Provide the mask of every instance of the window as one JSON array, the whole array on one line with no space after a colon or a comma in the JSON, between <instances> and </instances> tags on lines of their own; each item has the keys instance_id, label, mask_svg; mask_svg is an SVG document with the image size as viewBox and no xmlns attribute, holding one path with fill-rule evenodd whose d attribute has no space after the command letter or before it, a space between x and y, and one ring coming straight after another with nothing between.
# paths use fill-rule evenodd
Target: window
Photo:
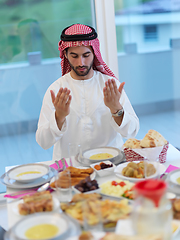
<instances>
[{"instance_id":1,"label":"window","mask_svg":"<svg viewBox=\"0 0 180 240\"><path fill-rule=\"evenodd\" d=\"M37 128L37 124L44 94L50 84L61 76L61 71L58 47L58 42L60 39L60 34L63 29L69 25L76 23L80 23L90 25L95 27L94 8L94 0L41 0L37 1L31 0L4 0L0 2L0 117L0 160L1 158L0 176L4 173L5 167L14 165L52 160L52 148L44 150L36 143L35 136L35 132ZM0 185L0 192L5 190L5 186Z\"/></svg>"},{"instance_id":2,"label":"window","mask_svg":"<svg viewBox=\"0 0 180 240\"><path fill-rule=\"evenodd\" d=\"M178 89L180 89L180 83L179 78L180 74L180 70L178 62L180 61L179 26L178 18L180 17L180 5L175 3L172 7L169 1L139 0L121 0L114 0L118 56L118 61L119 77L120 81L125 81L125 90L140 120L140 130L136 138L141 139L145 136L149 129L154 129L161 133L171 144L180 149L180 93ZM137 52L135 51L131 54L124 51L124 44L129 44L129 46L137 45Z\"/></svg>"},{"instance_id":3,"label":"window","mask_svg":"<svg viewBox=\"0 0 180 240\"><path fill-rule=\"evenodd\" d=\"M158 39L157 25L145 25L144 28L144 37L145 41L149 42L153 41L157 41Z\"/></svg>"}]
</instances>

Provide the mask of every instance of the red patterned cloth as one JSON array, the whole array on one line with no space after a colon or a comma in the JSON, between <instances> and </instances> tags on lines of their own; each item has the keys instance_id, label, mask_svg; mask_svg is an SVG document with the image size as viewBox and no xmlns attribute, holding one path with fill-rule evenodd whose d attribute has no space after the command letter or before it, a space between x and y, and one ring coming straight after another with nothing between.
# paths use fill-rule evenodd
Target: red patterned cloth
<instances>
[{"instance_id":1,"label":"red patterned cloth","mask_svg":"<svg viewBox=\"0 0 180 240\"><path fill-rule=\"evenodd\" d=\"M128 148L124 148L123 150L125 154L126 160L127 161L140 161L144 160L144 157L134 151L133 150L133 149ZM167 151L169 146L169 142L165 145L164 146L159 156L159 162L161 163L165 163L166 161Z\"/></svg>"},{"instance_id":2,"label":"red patterned cloth","mask_svg":"<svg viewBox=\"0 0 180 240\"><path fill-rule=\"evenodd\" d=\"M64 41L60 40L58 46L59 44L60 58L62 59L61 62L62 75L64 75L71 71L71 68L67 59L64 54L64 50L69 47L73 47L85 45L83 46L92 46L94 53L95 57L94 58L93 69L101 72L102 73L110 76L116 78L114 74L106 64L103 60L100 51L100 46L98 38L96 38L92 40L72 41ZM66 29L65 34L68 35L73 35L88 34L92 32L92 31L91 27L85 25L79 24L75 24Z\"/></svg>"}]
</instances>

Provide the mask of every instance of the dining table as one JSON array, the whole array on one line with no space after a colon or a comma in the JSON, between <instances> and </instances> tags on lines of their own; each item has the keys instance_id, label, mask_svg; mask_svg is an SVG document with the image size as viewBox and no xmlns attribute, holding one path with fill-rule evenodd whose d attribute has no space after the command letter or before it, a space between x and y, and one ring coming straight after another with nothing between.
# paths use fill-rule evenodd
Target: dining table
<instances>
[{"instance_id":1,"label":"dining table","mask_svg":"<svg viewBox=\"0 0 180 240\"><path fill-rule=\"evenodd\" d=\"M2 226L6 231L13 227L16 223L24 217L24 216L17 215L13 210L14 205L19 200L15 199L16 200L9 198L3 199L3 194L1 194L0 199L0 226ZM175 166L180 168L180 151L177 149L171 144L169 144L169 147L167 152L166 161L163 165L165 170L167 169L169 165ZM114 180L119 179L115 174L113 171L112 174L108 175L109 176L100 177L96 174L95 178L97 181L99 185L110 180ZM6 194L10 194L19 191L23 190L22 189L18 189L7 187L6 190ZM74 160L73 162L73 166L76 167L80 167L81 165L78 161ZM54 162L55 161L51 160L50 161L42 162L40 163L43 163L47 165L50 165L54 163ZM177 240L180 239L180 230L173 239L173 240ZM13 167L11 166L7 166L5 170L6 172ZM70 165L69 158L65 158L69 166ZM72 235L67 239L74 239ZM53 193L52 191L52 195L56 194L55 190ZM175 194L180 197L180 191L179 194ZM61 211L60 207L57 211Z\"/></svg>"}]
</instances>

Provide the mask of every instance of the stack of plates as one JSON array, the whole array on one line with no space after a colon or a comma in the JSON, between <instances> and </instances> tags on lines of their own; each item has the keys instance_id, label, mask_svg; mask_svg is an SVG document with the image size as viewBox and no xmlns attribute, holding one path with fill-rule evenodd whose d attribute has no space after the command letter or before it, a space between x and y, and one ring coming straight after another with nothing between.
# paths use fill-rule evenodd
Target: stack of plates
<instances>
[{"instance_id":1,"label":"stack of plates","mask_svg":"<svg viewBox=\"0 0 180 240\"><path fill-rule=\"evenodd\" d=\"M26 164L15 167L11 169L6 173L3 174L0 179L2 183L3 184L7 186L7 187L14 188L24 189L36 187L41 185L49 181L56 174L56 170L44 164L32 163L34 164Z\"/></svg>"},{"instance_id":2,"label":"stack of plates","mask_svg":"<svg viewBox=\"0 0 180 240\"><path fill-rule=\"evenodd\" d=\"M125 157L124 152L118 149L119 148L107 147L98 147L100 148L89 149L85 151L83 151L81 157L80 154L76 156L76 160L81 164L84 166L90 166L92 164L106 160L108 160L112 162L114 164L118 164L124 161L125 161ZM113 156L114 157L109 158L91 159L90 158L94 155L98 155L103 154L109 154Z\"/></svg>"}]
</instances>

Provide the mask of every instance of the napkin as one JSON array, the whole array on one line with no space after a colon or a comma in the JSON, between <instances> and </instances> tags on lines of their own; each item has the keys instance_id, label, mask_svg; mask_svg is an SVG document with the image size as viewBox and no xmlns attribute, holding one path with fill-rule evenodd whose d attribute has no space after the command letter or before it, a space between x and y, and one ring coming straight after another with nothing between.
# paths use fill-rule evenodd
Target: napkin
<instances>
[{"instance_id":1,"label":"napkin","mask_svg":"<svg viewBox=\"0 0 180 240\"><path fill-rule=\"evenodd\" d=\"M178 169L180 168L172 165L169 165L165 172L168 173L177 169Z\"/></svg>"},{"instance_id":2,"label":"napkin","mask_svg":"<svg viewBox=\"0 0 180 240\"><path fill-rule=\"evenodd\" d=\"M10 194L3 195L5 196L3 197L15 199L22 198L27 195L32 195L37 192L37 191L40 186L39 187L31 189L24 190L20 191ZM49 166L55 169L58 169L58 167L56 163L53 163L53 164ZM59 161L58 161L61 168L63 167L63 165L60 159ZM46 189L51 192L54 191L54 190L50 188ZM65 159L64 158L66 167L68 167L68 165Z\"/></svg>"},{"instance_id":3,"label":"napkin","mask_svg":"<svg viewBox=\"0 0 180 240\"><path fill-rule=\"evenodd\" d=\"M57 170L58 168L57 164L55 163L54 163L51 165L49 166ZM63 166L62 161L61 160L58 161L59 163L61 169ZM64 159L66 167L67 169L68 165L65 159Z\"/></svg>"},{"instance_id":4,"label":"napkin","mask_svg":"<svg viewBox=\"0 0 180 240\"><path fill-rule=\"evenodd\" d=\"M170 173L170 172L175 170L178 169L179 169L179 167L171 165L169 165L165 172L159 177L162 178L165 174L166 173Z\"/></svg>"}]
</instances>

